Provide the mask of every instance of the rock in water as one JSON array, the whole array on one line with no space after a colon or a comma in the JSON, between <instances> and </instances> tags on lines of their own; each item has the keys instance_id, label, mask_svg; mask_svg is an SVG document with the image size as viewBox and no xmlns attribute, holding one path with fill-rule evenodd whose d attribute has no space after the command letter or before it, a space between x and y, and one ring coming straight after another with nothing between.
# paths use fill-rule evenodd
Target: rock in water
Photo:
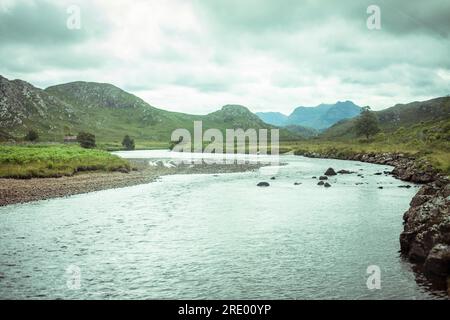
<instances>
[{"instance_id":1,"label":"rock in water","mask_svg":"<svg viewBox=\"0 0 450 320\"><path fill-rule=\"evenodd\" d=\"M337 175L337 174L333 168L329 168L324 174L324 175L329 176L333 176Z\"/></svg>"},{"instance_id":2,"label":"rock in water","mask_svg":"<svg viewBox=\"0 0 450 320\"><path fill-rule=\"evenodd\" d=\"M318 179L321 180L328 180L328 177L326 176L322 176Z\"/></svg>"},{"instance_id":3,"label":"rock in water","mask_svg":"<svg viewBox=\"0 0 450 320\"><path fill-rule=\"evenodd\" d=\"M259 187L268 187L271 185L267 182L261 182L256 185Z\"/></svg>"},{"instance_id":4,"label":"rock in water","mask_svg":"<svg viewBox=\"0 0 450 320\"><path fill-rule=\"evenodd\" d=\"M348 170L343 169L339 171L336 173L343 174L351 174L355 172L351 171Z\"/></svg>"},{"instance_id":5,"label":"rock in water","mask_svg":"<svg viewBox=\"0 0 450 320\"><path fill-rule=\"evenodd\" d=\"M331 187L331 183L330 185L327 181L324 185L324 187L328 188Z\"/></svg>"},{"instance_id":6,"label":"rock in water","mask_svg":"<svg viewBox=\"0 0 450 320\"><path fill-rule=\"evenodd\" d=\"M322 186L325 184L324 181L320 181L317 185Z\"/></svg>"},{"instance_id":7,"label":"rock in water","mask_svg":"<svg viewBox=\"0 0 450 320\"><path fill-rule=\"evenodd\" d=\"M431 275L441 276L439 277L447 276L450 269L450 245L438 244L433 247L433 248L428 255L424 264L425 272Z\"/></svg>"},{"instance_id":8,"label":"rock in water","mask_svg":"<svg viewBox=\"0 0 450 320\"><path fill-rule=\"evenodd\" d=\"M271 180L276 180L276 177L271 177Z\"/></svg>"}]
</instances>

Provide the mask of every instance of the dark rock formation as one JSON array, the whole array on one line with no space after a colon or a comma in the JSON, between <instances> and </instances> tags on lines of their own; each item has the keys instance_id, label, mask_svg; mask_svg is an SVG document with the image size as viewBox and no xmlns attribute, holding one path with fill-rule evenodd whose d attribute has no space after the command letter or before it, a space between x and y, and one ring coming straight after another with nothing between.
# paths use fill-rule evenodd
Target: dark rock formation
<instances>
[{"instance_id":1,"label":"dark rock formation","mask_svg":"<svg viewBox=\"0 0 450 320\"><path fill-rule=\"evenodd\" d=\"M322 176L318 178L320 179L318 180L322 180L320 181L324 180L328 180L328 177L326 176Z\"/></svg>"},{"instance_id":2,"label":"dark rock formation","mask_svg":"<svg viewBox=\"0 0 450 320\"><path fill-rule=\"evenodd\" d=\"M326 183L324 181L320 181L317 185L322 186Z\"/></svg>"},{"instance_id":3,"label":"dark rock formation","mask_svg":"<svg viewBox=\"0 0 450 320\"><path fill-rule=\"evenodd\" d=\"M267 182L261 182L256 185L259 187L268 187L271 185Z\"/></svg>"},{"instance_id":4,"label":"dark rock formation","mask_svg":"<svg viewBox=\"0 0 450 320\"><path fill-rule=\"evenodd\" d=\"M328 188L331 187L331 183L330 185L327 181L324 185L324 187Z\"/></svg>"},{"instance_id":5,"label":"dark rock formation","mask_svg":"<svg viewBox=\"0 0 450 320\"><path fill-rule=\"evenodd\" d=\"M421 262L425 262L424 269L426 273L438 276L443 276L450 275L450 221L449 217L450 209L450 184L447 179L442 178L432 183L423 186L411 201L410 208L404 215L404 230L400 236L401 251L412 261Z\"/></svg>"},{"instance_id":6,"label":"dark rock formation","mask_svg":"<svg viewBox=\"0 0 450 320\"><path fill-rule=\"evenodd\" d=\"M340 170L336 173L341 174L350 174L355 173L355 172L343 169L341 170Z\"/></svg>"},{"instance_id":7,"label":"dark rock formation","mask_svg":"<svg viewBox=\"0 0 450 320\"><path fill-rule=\"evenodd\" d=\"M326 176L333 176L337 175L337 174L333 168L329 168L324 174Z\"/></svg>"}]
</instances>

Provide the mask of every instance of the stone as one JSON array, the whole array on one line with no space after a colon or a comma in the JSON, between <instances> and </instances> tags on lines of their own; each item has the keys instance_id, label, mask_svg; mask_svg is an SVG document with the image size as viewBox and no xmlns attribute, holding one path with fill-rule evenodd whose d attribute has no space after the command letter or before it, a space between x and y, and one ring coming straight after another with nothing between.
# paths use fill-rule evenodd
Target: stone
<instances>
[{"instance_id":1,"label":"stone","mask_svg":"<svg viewBox=\"0 0 450 320\"><path fill-rule=\"evenodd\" d=\"M268 187L271 185L267 182L261 182L256 185L259 187Z\"/></svg>"},{"instance_id":2,"label":"stone","mask_svg":"<svg viewBox=\"0 0 450 320\"><path fill-rule=\"evenodd\" d=\"M350 174L355 173L353 171L345 170L344 169L339 171L336 173L343 174Z\"/></svg>"},{"instance_id":3,"label":"stone","mask_svg":"<svg viewBox=\"0 0 450 320\"><path fill-rule=\"evenodd\" d=\"M328 168L326 172L323 174L326 176L333 176L337 175L337 174L333 168Z\"/></svg>"},{"instance_id":4,"label":"stone","mask_svg":"<svg viewBox=\"0 0 450 320\"><path fill-rule=\"evenodd\" d=\"M428 255L425 261L424 269L427 274L434 275L442 277L446 277L450 272L450 246L443 244L436 244L433 248Z\"/></svg>"}]
</instances>

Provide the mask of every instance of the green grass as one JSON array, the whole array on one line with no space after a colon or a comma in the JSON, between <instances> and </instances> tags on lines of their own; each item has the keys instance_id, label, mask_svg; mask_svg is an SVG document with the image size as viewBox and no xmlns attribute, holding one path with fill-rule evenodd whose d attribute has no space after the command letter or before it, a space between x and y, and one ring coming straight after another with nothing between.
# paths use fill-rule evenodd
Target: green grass
<instances>
[{"instance_id":1,"label":"green grass","mask_svg":"<svg viewBox=\"0 0 450 320\"><path fill-rule=\"evenodd\" d=\"M43 145L16 145L12 146L4 145L0 145L0 177L5 178L22 178L70 176L77 172L90 171L108 171L129 170L131 165L126 161L105 151L90 149L84 149L78 146L56 145Z\"/></svg>"}]
</instances>

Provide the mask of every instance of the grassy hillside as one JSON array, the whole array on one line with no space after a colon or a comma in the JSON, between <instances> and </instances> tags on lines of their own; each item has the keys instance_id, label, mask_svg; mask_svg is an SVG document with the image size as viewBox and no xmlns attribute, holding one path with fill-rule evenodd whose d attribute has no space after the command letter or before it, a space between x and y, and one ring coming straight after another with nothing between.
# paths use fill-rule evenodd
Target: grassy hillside
<instances>
[{"instance_id":1,"label":"grassy hillside","mask_svg":"<svg viewBox=\"0 0 450 320\"><path fill-rule=\"evenodd\" d=\"M375 112L379 120L380 127L384 133L392 133L400 128L408 128L414 125L420 124L426 127L450 119L450 97L443 97L421 102L415 102L407 104L400 104L384 110ZM353 129L356 119L345 120L338 122L323 133L321 137L325 139L341 139L356 138L356 131Z\"/></svg>"},{"instance_id":2,"label":"grassy hillside","mask_svg":"<svg viewBox=\"0 0 450 320\"><path fill-rule=\"evenodd\" d=\"M192 115L167 111L153 107L141 99L110 84L86 82L76 82L54 86L42 90L20 80L10 81L4 78L0 78L0 93L2 113L1 122L4 134L0 135L6 138L6 134L16 137L22 137L30 128L38 131L42 141L62 142L64 135L72 135L82 131L87 131L95 134L100 145L104 145L110 148L119 148L123 137L127 134L135 139L137 146L163 145L168 148L172 131L178 128L186 128L192 132L194 120L203 121L203 129L217 128L223 131L227 128L253 128L257 129L264 128L270 129L275 127L264 123L246 108L241 106L225 106L220 110L207 115ZM280 134L281 139L294 139L298 138L297 134L281 129Z\"/></svg>"},{"instance_id":3,"label":"grassy hillside","mask_svg":"<svg viewBox=\"0 0 450 320\"><path fill-rule=\"evenodd\" d=\"M68 175L72 175L77 172L86 171L126 171L130 170L130 166L127 161L104 151L83 149L77 146L55 145L22 145L10 146L0 145L0 178L21 178L44 177L55 177Z\"/></svg>"}]
</instances>

